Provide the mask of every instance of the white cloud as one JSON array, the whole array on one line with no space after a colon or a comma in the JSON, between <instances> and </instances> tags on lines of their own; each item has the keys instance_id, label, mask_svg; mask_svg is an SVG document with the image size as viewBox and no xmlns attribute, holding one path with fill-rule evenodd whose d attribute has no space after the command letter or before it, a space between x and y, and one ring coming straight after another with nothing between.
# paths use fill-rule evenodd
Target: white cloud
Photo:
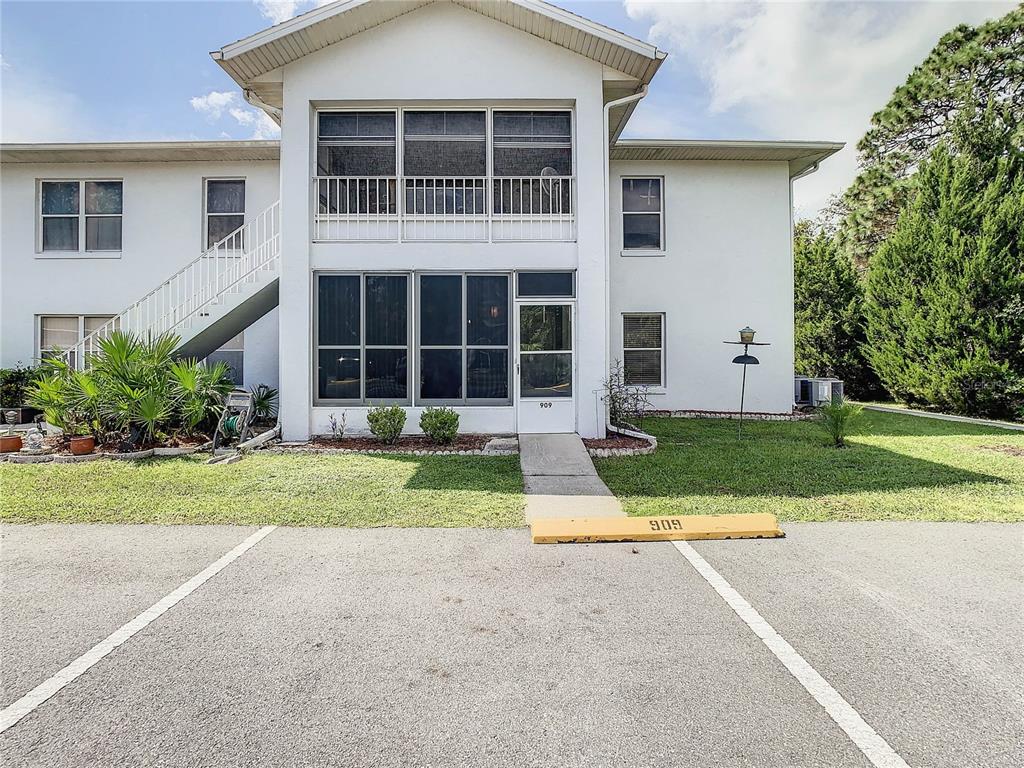
<instances>
[{"instance_id":1,"label":"white cloud","mask_svg":"<svg viewBox=\"0 0 1024 768\"><path fill-rule=\"evenodd\" d=\"M250 139L264 139L277 138L281 132L279 126L263 111L250 107L244 103L239 93L235 91L212 91L204 95L191 98L190 103L193 109L206 117L212 122L217 122L226 116L234 120L238 127L252 128Z\"/></svg>"},{"instance_id":2,"label":"white cloud","mask_svg":"<svg viewBox=\"0 0 1024 768\"><path fill-rule=\"evenodd\" d=\"M279 23L293 17L297 12L301 2L294 0L252 0L262 15L274 24Z\"/></svg>"},{"instance_id":3,"label":"white cloud","mask_svg":"<svg viewBox=\"0 0 1024 768\"><path fill-rule=\"evenodd\" d=\"M219 119L225 111L234 105L239 103L239 93L231 91L212 91L204 95L191 98L190 103L194 110L214 120Z\"/></svg>"},{"instance_id":4,"label":"white cloud","mask_svg":"<svg viewBox=\"0 0 1024 768\"><path fill-rule=\"evenodd\" d=\"M962 22L973 24L1006 12L1014 3L877 2L873 3L819 2L708 2L698 3L623 0L630 17L651 22L649 38L670 52L669 66L696 72L706 86L706 102L691 105L692 112L703 113L701 123L712 126L716 121L740 122L752 135L738 138L775 138L847 141L847 149L824 163L818 173L795 185L797 210L809 216L817 212L832 194L843 191L857 172L854 145L868 127L871 115L885 104L892 91L927 54L942 34Z\"/></svg>"},{"instance_id":5,"label":"white cloud","mask_svg":"<svg viewBox=\"0 0 1024 768\"><path fill-rule=\"evenodd\" d=\"M273 24L277 24L287 20L302 12L333 2L335 0L252 0L264 18L268 19Z\"/></svg>"}]
</instances>

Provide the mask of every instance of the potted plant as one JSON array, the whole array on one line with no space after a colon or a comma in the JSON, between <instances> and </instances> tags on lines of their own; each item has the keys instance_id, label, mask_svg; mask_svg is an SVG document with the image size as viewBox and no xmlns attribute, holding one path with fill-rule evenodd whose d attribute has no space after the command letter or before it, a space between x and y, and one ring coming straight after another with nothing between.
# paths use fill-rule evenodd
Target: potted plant
<instances>
[{"instance_id":1,"label":"potted plant","mask_svg":"<svg viewBox=\"0 0 1024 768\"><path fill-rule=\"evenodd\" d=\"M17 420L17 415L12 411L4 412L4 417L8 424L8 429L5 435L0 436L0 453L18 452L22 447L22 437L14 433L14 427Z\"/></svg>"}]
</instances>

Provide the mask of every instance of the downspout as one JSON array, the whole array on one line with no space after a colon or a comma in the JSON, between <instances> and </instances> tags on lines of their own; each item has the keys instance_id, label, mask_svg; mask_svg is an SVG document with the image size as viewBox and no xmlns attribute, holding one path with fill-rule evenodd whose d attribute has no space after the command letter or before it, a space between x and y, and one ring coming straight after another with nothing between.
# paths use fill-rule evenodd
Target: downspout
<instances>
[{"instance_id":1,"label":"downspout","mask_svg":"<svg viewBox=\"0 0 1024 768\"><path fill-rule=\"evenodd\" d=\"M793 182L799 179L810 175L817 171L821 162L816 160L813 164L796 175L790 177L789 184L790 233L789 243L790 249L790 279L789 283L793 292L790 297L795 297L795 256L794 245L795 229L793 195ZM791 335L795 341L795 312L790 315L791 323ZM791 372L795 374L795 355L794 358L794 368Z\"/></svg>"},{"instance_id":2,"label":"downspout","mask_svg":"<svg viewBox=\"0 0 1024 768\"><path fill-rule=\"evenodd\" d=\"M610 195L610 112L612 108L640 101L648 94L648 84L643 84L637 93L604 104L603 135L604 167L603 172L604 200L604 257L606 261L606 268L604 278L604 304L606 323L604 372L607 377L610 358L610 335L611 331L610 302L610 272L611 250L610 230L611 226ZM604 423L598 427L608 427L607 403L603 409L599 409Z\"/></svg>"}]
</instances>

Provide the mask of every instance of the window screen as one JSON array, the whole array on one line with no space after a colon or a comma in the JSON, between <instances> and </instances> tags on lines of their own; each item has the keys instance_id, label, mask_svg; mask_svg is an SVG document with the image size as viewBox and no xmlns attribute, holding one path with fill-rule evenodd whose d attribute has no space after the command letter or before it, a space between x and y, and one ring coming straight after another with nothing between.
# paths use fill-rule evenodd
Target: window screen
<instances>
[{"instance_id":1,"label":"window screen","mask_svg":"<svg viewBox=\"0 0 1024 768\"><path fill-rule=\"evenodd\" d=\"M486 401L508 402L509 394L509 280L507 275L470 274L421 275L419 301L420 335L420 399L470 403Z\"/></svg>"},{"instance_id":2,"label":"window screen","mask_svg":"<svg viewBox=\"0 0 1024 768\"><path fill-rule=\"evenodd\" d=\"M396 172L396 116L394 112L319 112L318 117L318 137L317 154L318 176L394 176Z\"/></svg>"},{"instance_id":3,"label":"window screen","mask_svg":"<svg viewBox=\"0 0 1024 768\"><path fill-rule=\"evenodd\" d=\"M636 386L663 386L663 336L664 316L660 314L632 314L623 316L623 365L626 384Z\"/></svg>"},{"instance_id":4,"label":"window screen","mask_svg":"<svg viewBox=\"0 0 1024 768\"><path fill-rule=\"evenodd\" d=\"M408 306L409 280L407 275L368 275L319 275L317 281L317 351L318 380L317 399L322 400L351 400L372 403L407 400L408 396Z\"/></svg>"},{"instance_id":5,"label":"window screen","mask_svg":"<svg viewBox=\"0 0 1024 768\"><path fill-rule=\"evenodd\" d=\"M493 117L493 134L494 176L572 176L572 144L571 113L567 111L495 111Z\"/></svg>"},{"instance_id":6,"label":"window screen","mask_svg":"<svg viewBox=\"0 0 1024 768\"><path fill-rule=\"evenodd\" d=\"M404 172L406 176L449 177L486 176L486 155L485 113L478 111L406 111L404 115Z\"/></svg>"},{"instance_id":7,"label":"window screen","mask_svg":"<svg viewBox=\"0 0 1024 768\"><path fill-rule=\"evenodd\" d=\"M622 182L623 242L624 250L661 250L663 246L662 238L663 226L663 211L662 178L624 178Z\"/></svg>"},{"instance_id":8,"label":"window screen","mask_svg":"<svg viewBox=\"0 0 1024 768\"><path fill-rule=\"evenodd\" d=\"M517 276L517 288L519 298L574 297L574 272L520 272Z\"/></svg>"}]
</instances>

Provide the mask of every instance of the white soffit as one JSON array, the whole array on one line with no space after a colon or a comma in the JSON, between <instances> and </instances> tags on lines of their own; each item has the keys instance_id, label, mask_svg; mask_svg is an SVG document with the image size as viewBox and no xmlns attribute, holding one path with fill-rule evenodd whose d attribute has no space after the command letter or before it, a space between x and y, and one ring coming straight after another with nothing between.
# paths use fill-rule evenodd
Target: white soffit
<instances>
[{"instance_id":1,"label":"white soffit","mask_svg":"<svg viewBox=\"0 0 1024 768\"><path fill-rule=\"evenodd\" d=\"M161 142L60 143L40 144L0 144L0 163L83 163L229 161L277 161L279 157L279 141L209 141Z\"/></svg>"},{"instance_id":2,"label":"white soffit","mask_svg":"<svg viewBox=\"0 0 1024 768\"><path fill-rule=\"evenodd\" d=\"M616 142L611 149L611 161L655 162L676 161L765 161L788 162L791 177L796 176L842 149L846 144L838 142L703 140L679 139L624 139Z\"/></svg>"},{"instance_id":3,"label":"white soffit","mask_svg":"<svg viewBox=\"0 0 1024 768\"><path fill-rule=\"evenodd\" d=\"M211 53L220 66L244 89L263 93L258 78L302 57L437 1L453 3L601 63L636 80L634 92L651 80L666 55L654 46L539 0L338 0L271 27ZM271 106L281 108L281 104L268 101Z\"/></svg>"}]
</instances>

